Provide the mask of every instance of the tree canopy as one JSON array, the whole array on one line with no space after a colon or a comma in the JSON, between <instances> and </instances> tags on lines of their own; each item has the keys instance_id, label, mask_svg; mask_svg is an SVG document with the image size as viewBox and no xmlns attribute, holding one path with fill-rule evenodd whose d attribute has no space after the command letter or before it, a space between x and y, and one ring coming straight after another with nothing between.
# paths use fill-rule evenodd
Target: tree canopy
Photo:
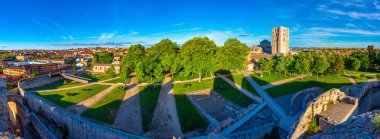
<instances>
[{"instance_id":1,"label":"tree canopy","mask_svg":"<svg viewBox=\"0 0 380 139\"><path fill-rule=\"evenodd\" d=\"M112 63L114 58L114 54L110 52L106 51L101 51L103 52L97 52L93 54L93 62L97 64L108 64Z\"/></svg>"}]
</instances>

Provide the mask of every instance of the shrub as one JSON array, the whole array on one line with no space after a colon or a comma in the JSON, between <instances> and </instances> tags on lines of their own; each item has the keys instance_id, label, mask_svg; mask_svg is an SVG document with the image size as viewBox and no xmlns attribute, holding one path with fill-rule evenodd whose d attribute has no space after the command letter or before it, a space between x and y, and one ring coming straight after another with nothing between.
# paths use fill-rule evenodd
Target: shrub
<instances>
[{"instance_id":1,"label":"shrub","mask_svg":"<svg viewBox=\"0 0 380 139\"><path fill-rule=\"evenodd\" d=\"M319 127L316 119L314 117L310 123L310 129L309 129L312 134L314 134L318 132L319 131Z\"/></svg>"},{"instance_id":2,"label":"shrub","mask_svg":"<svg viewBox=\"0 0 380 139\"><path fill-rule=\"evenodd\" d=\"M365 74L361 74L359 78L363 79L366 78Z\"/></svg>"},{"instance_id":3,"label":"shrub","mask_svg":"<svg viewBox=\"0 0 380 139\"><path fill-rule=\"evenodd\" d=\"M191 84L189 83L185 84L182 86L185 88L191 87Z\"/></svg>"},{"instance_id":4,"label":"shrub","mask_svg":"<svg viewBox=\"0 0 380 139\"><path fill-rule=\"evenodd\" d=\"M66 81L65 79L63 82L64 85L67 85L68 83L67 79Z\"/></svg>"},{"instance_id":5,"label":"shrub","mask_svg":"<svg viewBox=\"0 0 380 139\"><path fill-rule=\"evenodd\" d=\"M376 129L379 130L380 130L380 114L377 114L374 120L374 122L376 125Z\"/></svg>"}]
</instances>

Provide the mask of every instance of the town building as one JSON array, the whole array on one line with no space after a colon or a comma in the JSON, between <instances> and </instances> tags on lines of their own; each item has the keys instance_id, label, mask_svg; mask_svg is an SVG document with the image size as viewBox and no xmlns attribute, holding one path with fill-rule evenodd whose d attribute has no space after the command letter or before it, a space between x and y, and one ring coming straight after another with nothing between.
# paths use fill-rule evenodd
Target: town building
<instances>
[{"instance_id":1,"label":"town building","mask_svg":"<svg viewBox=\"0 0 380 139\"><path fill-rule=\"evenodd\" d=\"M28 59L27 56L16 56L16 60L21 61L26 61Z\"/></svg>"},{"instance_id":2,"label":"town building","mask_svg":"<svg viewBox=\"0 0 380 139\"><path fill-rule=\"evenodd\" d=\"M261 47L257 46L254 46L250 47L250 52L252 53L256 53L260 54L263 53L263 49Z\"/></svg>"},{"instance_id":3,"label":"town building","mask_svg":"<svg viewBox=\"0 0 380 139\"><path fill-rule=\"evenodd\" d=\"M106 73L106 71L110 68L112 67L110 66L114 66L115 70L115 71L118 75L120 72L120 68L119 64L94 64L93 67L93 72L98 73Z\"/></svg>"},{"instance_id":4,"label":"town building","mask_svg":"<svg viewBox=\"0 0 380 139\"><path fill-rule=\"evenodd\" d=\"M272 28L272 54L284 54L288 53L289 49L289 29L281 26L279 27Z\"/></svg>"},{"instance_id":5,"label":"town building","mask_svg":"<svg viewBox=\"0 0 380 139\"><path fill-rule=\"evenodd\" d=\"M264 53L272 54L270 53L272 53L272 49L271 42L265 39L262 41L261 41L259 46L261 47Z\"/></svg>"}]
</instances>

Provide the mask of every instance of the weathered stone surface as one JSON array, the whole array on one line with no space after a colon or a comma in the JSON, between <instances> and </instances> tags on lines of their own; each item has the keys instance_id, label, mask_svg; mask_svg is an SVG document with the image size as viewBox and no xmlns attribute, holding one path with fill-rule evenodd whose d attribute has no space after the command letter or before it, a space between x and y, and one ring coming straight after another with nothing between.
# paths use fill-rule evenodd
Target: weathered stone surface
<instances>
[{"instance_id":1,"label":"weathered stone surface","mask_svg":"<svg viewBox=\"0 0 380 139\"><path fill-rule=\"evenodd\" d=\"M374 111L362 114L358 116L352 116L351 119L339 125L337 125L328 129L327 130L315 135L310 137L310 139L329 138L358 138L369 139L374 138L376 139L380 137L379 134L380 130L376 129L376 125L372 122L377 114L380 114L379 110L375 111Z\"/></svg>"},{"instance_id":2,"label":"weathered stone surface","mask_svg":"<svg viewBox=\"0 0 380 139\"><path fill-rule=\"evenodd\" d=\"M0 132L4 132L7 131L8 125L8 117L7 100L7 94L6 83L6 79L4 78L0 78Z\"/></svg>"}]
</instances>

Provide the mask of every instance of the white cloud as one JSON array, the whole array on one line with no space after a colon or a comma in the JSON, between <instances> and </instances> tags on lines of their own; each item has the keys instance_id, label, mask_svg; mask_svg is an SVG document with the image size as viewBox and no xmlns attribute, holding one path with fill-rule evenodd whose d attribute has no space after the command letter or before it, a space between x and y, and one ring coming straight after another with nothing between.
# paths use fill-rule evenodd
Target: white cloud
<instances>
[{"instance_id":1,"label":"white cloud","mask_svg":"<svg viewBox=\"0 0 380 139\"><path fill-rule=\"evenodd\" d=\"M103 33L98 37L98 41L106 41L114 37L115 34L113 33Z\"/></svg>"},{"instance_id":2,"label":"white cloud","mask_svg":"<svg viewBox=\"0 0 380 139\"><path fill-rule=\"evenodd\" d=\"M374 5L376 9L380 10L380 2L378 0L374 0L373 2L373 6Z\"/></svg>"},{"instance_id":3,"label":"white cloud","mask_svg":"<svg viewBox=\"0 0 380 139\"><path fill-rule=\"evenodd\" d=\"M349 27L355 27L357 26L351 23L347 23L346 26Z\"/></svg>"},{"instance_id":4,"label":"white cloud","mask_svg":"<svg viewBox=\"0 0 380 139\"><path fill-rule=\"evenodd\" d=\"M352 29L336 28L328 28L312 27L314 28L310 28L310 30L315 31L321 31L329 33L341 33L354 34L361 35L376 36L380 36L380 31L372 31L357 29Z\"/></svg>"},{"instance_id":5,"label":"white cloud","mask_svg":"<svg viewBox=\"0 0 380 139\"><path fill-rule=\"evenodd\" d=\"M380 13L365 13L352 11L348 12L340 10L332 9L328 9L325 5L321 5L319 6L318 6L317 10L330 13L338 15L343 15L348 16L352 18L358 19L359 18L363 18L373 20L380 20Z\"/></svg>"},{"instance_id":6,"label":"white cloud","mask_svg":"<svg viewBox=\"0 0 380 139\"><path fill-rule=\"evenodd\" d=\"M357 7L364 8L365 6L365 4L363 0L333 0L331 1L333 4L337 4L347 7Z\"/></svg>"},{"instance_id":7,"label":"white cloud","mask_svg":"<svg viewBox=\"0 0 380 139\"><path fill-rule=\"evenodd\" d=\"M133 31L129 31L131 32L127 35L135 35L139 34L139 32Z\"/></svg>"},{"instance_id":8,"label":"white cloud","mask_svg":"<svg viewBox=\"0 0 380 139\"><path fill-rule=\"evenodd\" d=\"M172 24L172 26L180 26L186 24L184 23L179 23L175 24Z\"/></svg>"}]
</instances>

